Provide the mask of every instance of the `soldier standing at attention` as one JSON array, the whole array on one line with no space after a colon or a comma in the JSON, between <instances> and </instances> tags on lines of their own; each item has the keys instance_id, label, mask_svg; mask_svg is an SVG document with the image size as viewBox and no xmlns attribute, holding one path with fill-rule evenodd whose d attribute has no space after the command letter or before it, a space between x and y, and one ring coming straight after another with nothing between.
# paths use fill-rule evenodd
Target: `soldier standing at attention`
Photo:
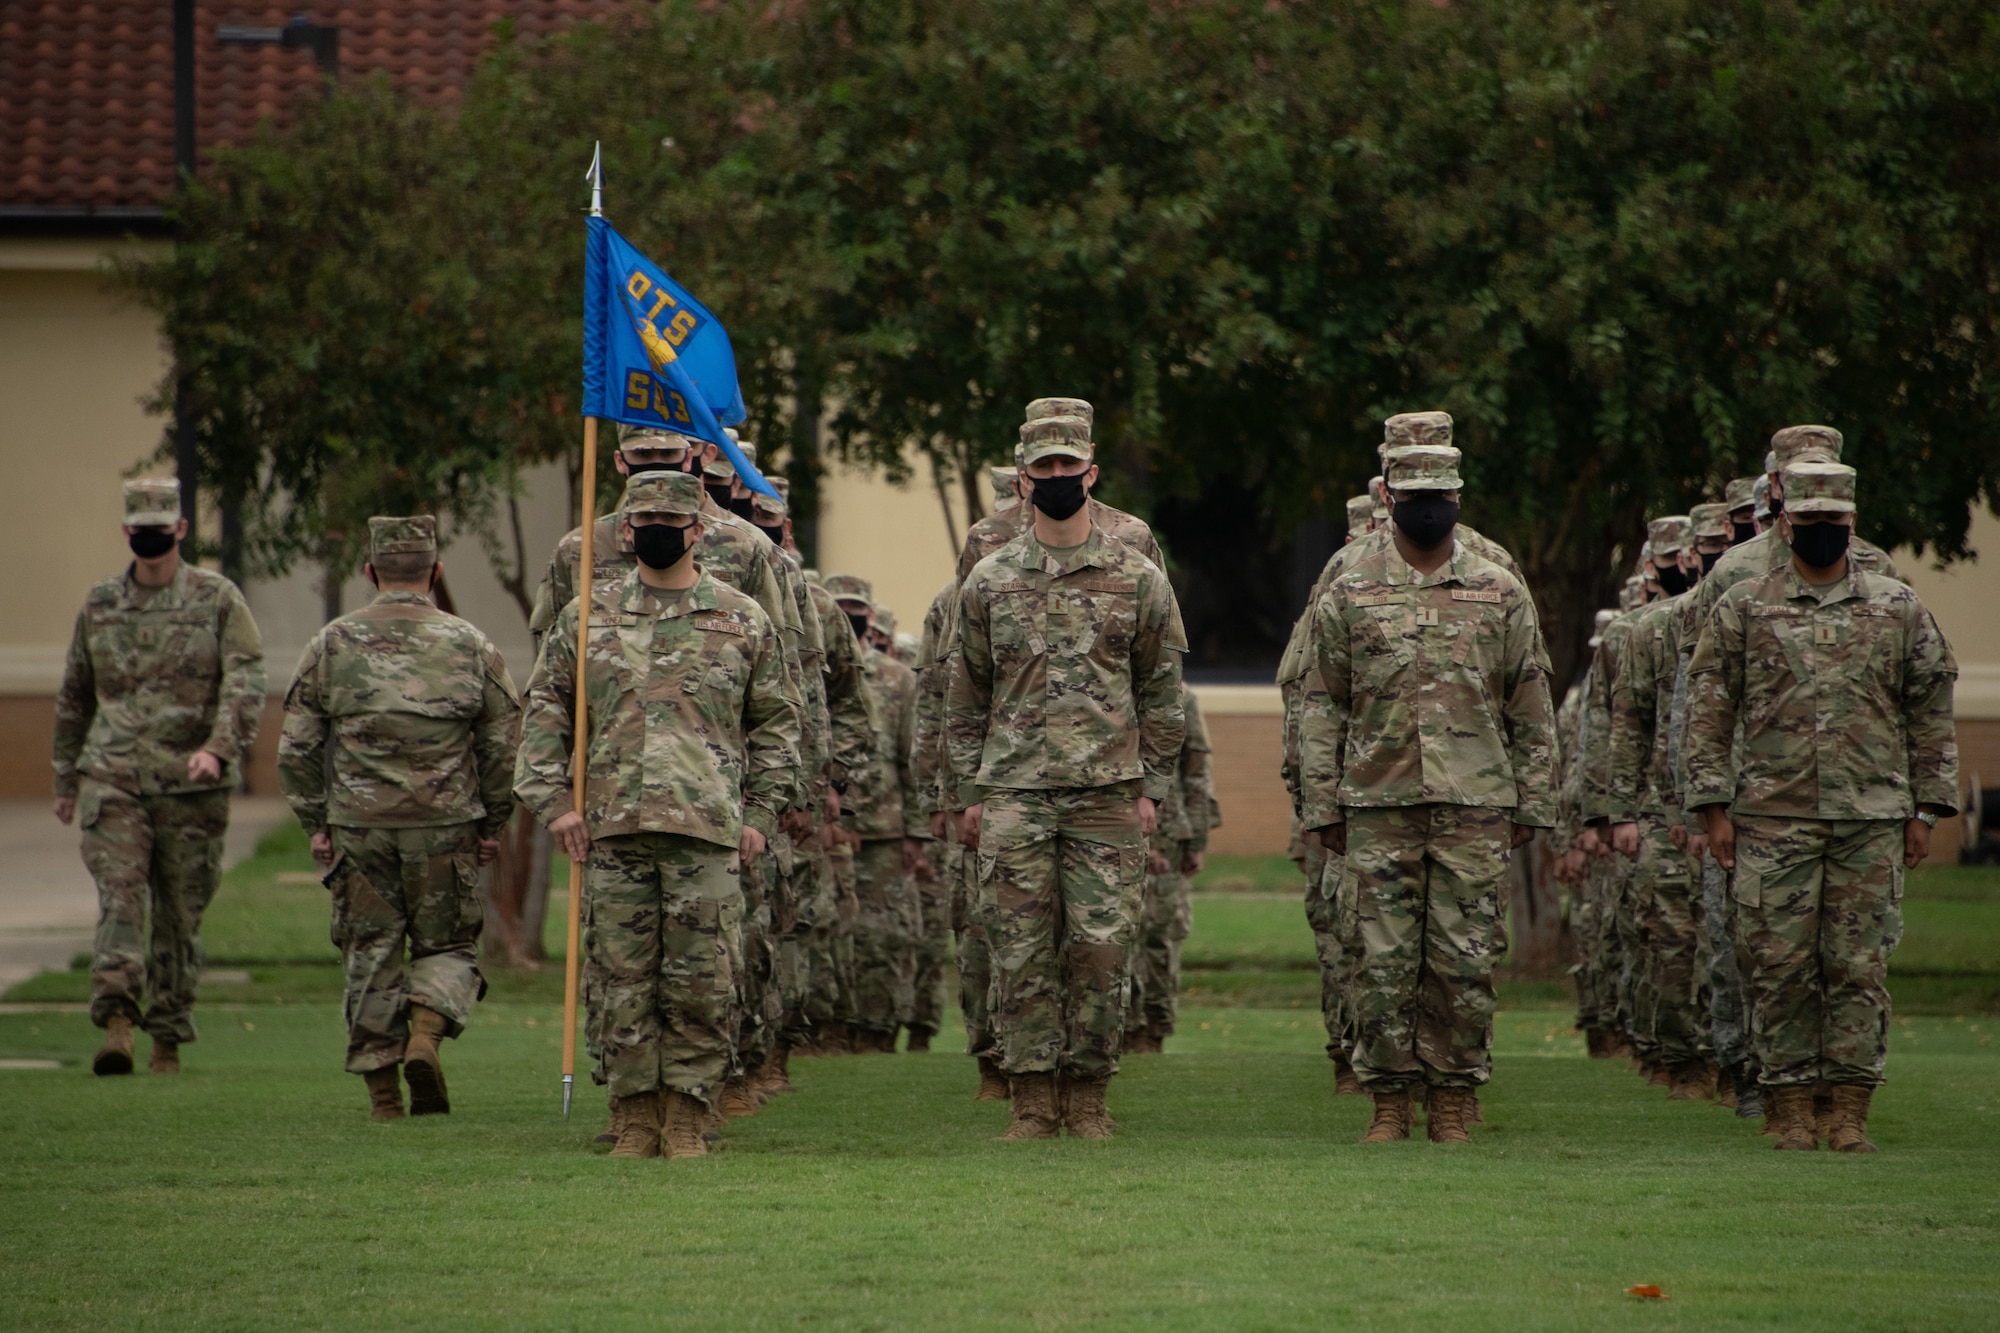
<instances>
[{"instance_id":1,"label":"soldier standing at attention","mask_svg":"<svg viewBox=\"0 0 2000 1333\"><path fill-rule=\"evenodd\" d=\"M1936 820L1955 811L1959 793L1952 699L1957 668L1949 646L1913 590L1862 568L1850 556L1857 473L1834 462L1796 462L1784 467L1777 531L1793 555L1789 565L1740 581L1721 598L1704 626L1690 668L1685 802L1700 818L1713 856L1728 871L1751 967L1747 980L1752 1044L1767 1110L1781 1150L1815 1150L1814 1085L1832 1087L1828 1146L1837 1151L1873 1152L1865 1129L1873 1090L1883 1079L1891 999L1885 985L1888 958L1901 934L1902 874L1925 860Z\"/></svg>"},{"instance_id":2,"label":"soldier standing at attention","mask_svg":"<svg viewBox=\"0 0 2000 1333\"><path fill-rule=\"evenodd\" d=\"M85 863L96 883L100 903L91 974L91 1020L107 1034L92 1063L96 1075L132 1073L136 1022L153 1038L149 1072L178 1073L178 1047L197 1038L191 1012L203 963L200 920L219 883L232 788L257 732L266 688L260 633L236 585L181 559L180 543L187 533L176 480L149 479L124 484L124 533L135 558L125 572L92 588L77 619L56 704L54 813L62 823L79 822Z\"/></svg>"},{"instance_id":3,"label":"soldier standing at attention","mask_svg":"<svg viewBox=\"0 0 2000 1333\"><path fill-rule=\"evenodd\" d=\"M922 860L922 847L913 834L920 804L910 760L916 698L916 674L874 645L872 586L854 575L829 575L824 581L862 648L863 682L870 693L878 728L872 763L852 774L842 802L841 827L852 845L857 912L853 928L853 1019L851 1038L853 1053L893 1053L899 1029L909 1021L916 1000L914 991L921 912L914 875Z\"/></svg>"},{"instance_id":4,"label":"soldier standing at attention","mask_svg":"<svg viewBox=\"0 0 2000 1333\"><path fill-rule=\"evenodd\" d=\"M800 726L777 628L752 599L710 576L694 559L702 537L700 480L689 473L647 473L628 482L621 530L640 563L586 608L574 600L556 617L529 687L514 788L567 854L588 867L586 942L603 987L600 1039L620 1125L615 1157L702 1156L704 1121L730 1069L736 1032L743 865L761 855L793 790ZM588 745L582 813L572 807L571 772L579 621L587 624Z\"/></svg>"},{"instance_id":5,"label":"soldier standing at attention","mask_svg":"<svg viewBox=\"0 0 2000 1333\"><path fill-rule=\"evenodd\" d=\"M1124 1047L1128 1053L1160 1053L1176 1027L1181 949L1192 928L1191 877L1199 872L1206 853L1210 829L1219 825L1209 772L1211 743L1194 691L1184 683L1180 688L1186 728L1175 781L1156 812L1156 828L1150 839L1139 927L1135 935L1131 993Z\"/></svg>"},{"instance_id":6,"label":"soldier standing at attention","mask_svg":"<svg viewBox=\"0 0 2000 1333\"><path fill-rule=\"evenodd\" d=\"M1104 1096L1119 1056L1131 936L1137 925L1147 839L1156 827L1156 806L1175 780L1185 725L1179 693L1184 642L1167 580L1159 566L1096 527L1086 503L1097 476L1088 420L1080 414L1037 418L1033 406L1021 431L1023 473L1032 481L1033 518L1024 531L975 566L961 588L945 718L963 841L976 852L980 905L992 950L996 1003L992 1018L1014 1105L1006 1140L1053 1138L1064 1124L1075 1137L1107 1138L1113 1131Z\"/></svg>"},{"instance_id":7,"label":"soldier standing at attention","mask_svg":"<svg viewBox=\"0 0 2000 1333\"><path fill-rule=\"evenodd\" d=\"M1346 563L1314 607L1317 666L1327 703L1301 716L1303 818L1325 847L1348 862L1338 911L1354 916L1360 960L1354 978L1354 1070L1376 1106L1365 1143L1408 1137L1414 1088L1426 1087L1432 1142L1467 1142L1477 1087L1489 1079L1494 949L1508 852L1553 823L1553 719L1545 657L1526 589L1501 567L1453 540L1461 483L1452 451L1424 448L1392 451L1385 479L1393 501L1394 536ZM1390 418L1387 438L1447 443L1451 419L1441 412Z\"/></svg>"},{"instance_id":8,"label":"soldier standing at attention","mask_svg":"<svg viewBox=\"0 0 2000 1333\"><path fill-rule=\"evenodd\" d=\"M372 517L367 575L379 591L372 603L325 626L307 645L287 696L278 770L281 789L307 833L333 898L333 940L345 955L348 1071L365 1077L374 1120L403 1118L399 1063L411 1087L410 1115L446 1113L450 1108L438 1045L462 1032L484 984L475 964L484 915L477 888L478 867L494 861L515 803L511 787L520 702L498 651L476 626L436 608L428 596L439 574L434 517Z\"/></svg>"}]
</instances>

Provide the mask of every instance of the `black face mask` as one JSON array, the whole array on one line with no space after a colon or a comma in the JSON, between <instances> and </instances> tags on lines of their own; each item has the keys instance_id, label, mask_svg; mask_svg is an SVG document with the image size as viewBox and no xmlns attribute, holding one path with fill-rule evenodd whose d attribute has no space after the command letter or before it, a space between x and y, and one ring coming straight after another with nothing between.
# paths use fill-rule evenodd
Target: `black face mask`
<instances>
[{"instance_id":1,"label":"black face mask","mask_svg":"<svg viewBox=\"0 0 2000 1333\"><path fill-rule=\"evenodd\" d=\"M1703 552L1698 554L1701 564L1701 572L1704 577L1710 573L1720 558L1721 552Z\"/></svg>"},{"instance_id":2,"label":"black face mask","mask_svg":"<svg viewBox=\"0 0 2000 1333\"><path fill-rule=\"evenodd\" d=\"M1436 547L1449 537L1458 520L1460 509L1459 503L1446 497L1443 492L1431 492L1393 503L1392 518L1396 525L1418 548L1427 550Z\"/></svg>"},{"instance_id":3,"label":"black face mask","mask_svg":"<svg viewBox=\"0 0 2000 1333\"><path fill-rule=\"evenodd\" d=\"M1772 520L1775 521L1776 517L1783 512L1784 504L1782 495L1775 493L1769 495L1767 503L1768 510Z\"/></svg>"},{"instance_id":4,"label":"black face mask","mask_svg":"<svg viewBox=\"0 0 2000 1333\"><path fill-rule=\"evenodd\" d=\"M176 539L171 529L159 527L141 527L133 530L128 539L130 548L136 556L146 559L159 558L174 549Z\"/></svg>"},{"instance_id":5,"label":"black face mask","mask_svg":"<svg viewBox=\"0 0 2000 1333\"><path fill-rule=\"evenodd\" d=\"M782 523L771 525L756 522L755 526L775 545L782 547L784 536Z\"/></svg>"},{"instance_id":6,"label":"black face mask","mask_svg":"<svg viewBox=\"0 0 2000 1333\"><path fill-rule=\"evenodd\" d=\"M1732 545L1737 545L1748 541L1756 535L1755 523L1732 523Z\"/></svg>"},{"instance_id":7,"label":"black face mask","mask_svg":"<svg viewBox=\"0 0 2000 1333\"><path fill-rule=\"evenodd\" d=\"M1077 512L1087 500L1083 473L1032 479L1032 502L1035 507L1056 521L1066 520Z\"/></svg>"},{"instance_id":8,"label":"black face mask","mask_svg":"<svg viewBox=\"0 0 2000 1333\"><path fill-rule=\"evenodd\" d=\"M1822 521L1808 524L1794 524L1790 544L1792 550L1806 565L1817 568L1825 568L1836 564L1849 549L1851 529L1844 524Z\"/></svg>"},{"instance_id":9,"label":"black face mask","mask_svg":"<svg viewBox=\"0 0 2000 1333\"><path fill-rule=\"evenodd\" d=\"M1665 596L1677 596L1687 591L1693 580L1676 564L1661 564L1656 566L1656 578Z\"/></svg>"},{"instance_id":10,"label":"black face mask","mask_svg":"<svg viewBox=\"0 0 2000 1333\"><path fill-rule=\"evenodd\" d=\"M717 483L704 481L704 488L710 499L720 508L727 510L731 509L732 495L732 487L730 483L726 482Z\"/></svg>"},{"instance_id":11,"label":"black face mask","mask_svg":"<svg viewBox=\"0 0 2000 1333\"><path fill-rule=\"evenodd\" d=\"M685 463L653 460L649 461L637 461L627 455L624 459L628 476L637 476L650 472L673 472L684 471Z\"/></svg>"},{"instance_id":12,"label":"black face mask","mask_svg":"<svg viewBox=\"0 0 2000 1333\"><path fill-rule=\"evenodd\" d=\"M745 496L740 498L731 498L725 506L733 513L747 521L754 521L753 514L754 500L752 496Z\"/></svg>"},{"instance_id":13,"label":"black face mask","mask_svg":"<svg viewBox=\"0 0 2000 1333\"><path fill-rule=\"evenodd\" d=\"M849 621L858 640L867 643L870 627L869 618L866 614L859 614L847 613L846 617Z\"/></svg>"},{"instance_id":14,"label":"black face mask","mask_svg":"<svg viewBox=\"0 0 2000 1333\"><path fill-rule=\"evenodd\" d=\"M633 527L634 550L641 562L655 571L671 568L683 558L688 549L688 535L691 529L657 523Z\"/></svg>"}]
</instances>

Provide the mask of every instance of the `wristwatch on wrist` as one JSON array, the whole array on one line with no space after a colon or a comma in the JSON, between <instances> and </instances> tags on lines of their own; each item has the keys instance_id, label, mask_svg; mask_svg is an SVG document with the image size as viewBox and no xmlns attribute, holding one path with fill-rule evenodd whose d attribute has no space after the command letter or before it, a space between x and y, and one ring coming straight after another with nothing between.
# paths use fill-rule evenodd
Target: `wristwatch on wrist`
<instances>
[{"instance_id":1,"label":"wristwatch on wrist","mask_svg":"<svg viewBox=\"0 0 2000 1333\"><path fill-rule=\"evenodd\" d=\"M1914 817L1925 823L1928 827L1935 829L1939 821L1939 817L1936 813L1919 810Z\"/></svg>"}]
</instances>

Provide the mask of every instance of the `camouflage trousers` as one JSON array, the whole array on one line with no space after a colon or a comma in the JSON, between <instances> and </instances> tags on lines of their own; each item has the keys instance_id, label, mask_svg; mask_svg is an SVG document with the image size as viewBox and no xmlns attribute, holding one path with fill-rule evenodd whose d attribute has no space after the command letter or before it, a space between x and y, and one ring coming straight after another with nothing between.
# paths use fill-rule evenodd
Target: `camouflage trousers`
<instances>
[{"instance_id":1,"label":"camouflage trousers","mask_svg":"<svg viewBox=\"0 0 2000 1333\"><path fill-rule=\"evenodd\" d=\"M991 1014L992 990L992 959L984 922L977 911L976 857L957 841L956 818L947 821L948 837L944 857L944 871L950 895L954 954L958 970L961 1017L967 1036L967 1053L976 1057L996 1054Z\"/></svg>"},{"instance_id":2,"label":"camouflage trousers","mask_svg":"<svg viewBox=\"0 0 2000 1333\"><path fill-rule=\"evenodd\" d=\"M1647 946L1643 979L1636 993L1639 1011L1635 1016L1638 1028L1650 1035L1656 1058L1672 1066L1710 1059L1713 1050L1708 1034L1708 994L1700 892L1687 855L1674 846L1666 819L1650 815L1641 817L1641 851L1633 880Z\"/></svg>"},{"instance_id":3,"label":"camouflage trousers","mask_svg":"<svg viewBox=\"0 0 2000 1333\"><path fill-rule=\"evenodd\" d=\"M916 877L920 929L916 942L913 1005L907 1024L912 1031L934 1035L941 1030L945 1003L946 972L949 966L952 931L951 890L944 877L945 843L937 840L925 840L925 872Z\"/></svg>"},{"instance_id":4,"label":"camouflage trousers","mask_svg":"<svg viewBox=\"0 0 2000 1333\"><path fill-rule=\"evenodd\" d=\"M359 1074L401 1063L408 1037L410 1005L418 1004L445 1017L449 1037L461 1033L485 984L475 964L485 917L479 895L476 824L417 829L335 827L329 830L336 859L323 880L331 895L331 941L342 952L345 970L344 1015L348 1031L346 1071Z\"/></svg>"},{"instance_id":5,"label":"camouflage trousers","mask_svg":"<svg viewBox=\"0 0 2000 1333\"><path fill-rule=\"evenodd\" d=\"M1191 930L1191 881L1179 868L1183 850L1180 842L1156 839L1154 849L1167 859L1170 869L1164 873L1147 873L1144 878L1138 927L1135 933L1131 967L1132 983L1127 1026L1149 1029L1162 1038L1172 1033L1176 1022L1182 945Z\"/></svg>"},{"instance_id":6,"label":"camouflage trousers","mask_svg":"<svg viewBox=\"0 0 2000 1333\"><path fill-rule=\"evenodd\" d=\"M1728 876L1713 857L1702 858L1702 890L1704 946L1708 960L1710 1038L1715 1061L1723 1070L1739 1070L1750 1062L1747 1004L1743 986L1748 962L1741 949L1736 908Z\"/></svg>"},{"instance_id":7,"label":"camouflage trousers","mask_svg":"<svg viewBox=\"0 0 2000 1333\"><path fill-rule=\"evenodd\" d=\"M1737 857L1733 890L1752 967L1748 982L1752 1045L1764 1086L1824 1083L1882 1083L1891 998L1885 986L1888 961L1902 934L1902 820L1840 821L1743 816L1736 819Z\"/></svg>"},{"instance_id":8,"label":"camouflage trousers","mask_svg":"<svg viewBox=\"0 0 2000 1333\"><path fill-rule=\"evenodd\" d=\"M1621 856L1611 857L1610 881L1612 890L1610 934L1614 945L1616 962L1614 978L1616 1027L1625 1033L1636 1054L1650 1059L1654 1050L1651 1030L1640 1025L1640 1009L1646 954L1641 887L1635 863Z\"/></svg>"},{"instance_id":9,"label":"camouflage trousers","mask_svg":"<svg viewBox=\"0 0 2000 1333\"><path fill-rule=\"evenodd\" d=\"M1323 1025L1327 1035L1326 1049L1330 1058L1347 1059L1352 1039L1349 996L1353 979L1354 941L1339 934L1345 858L1328 856L1322 848L1306 845L1300 863L1307 880L1305 895L1305 916L1313 933L1321 983L1320 998Z\"/></svg>"},{"instance_id":10,"label":"camouflage trousers","mask_svg":"<svg viewBox=\"0 0 2000 1333\"><path fill-rule=\"evenodd\" d=\"M600 1035L611 1094L621 1097L670 1088L707 1100L730 1072L739 1018L737 1006L744 901L738 855L734 849L676 834L646 833L594 839L589 852L590 914L585 944L601 972L603 1001Z\"/></svg>"},{"instance_id":11,"label":"camouflage trousers","mask_svg":"<svg viewBox=\"0 0 2000 1333\"><path fill-rule=\"evenodd\" d=\"M913 1013L917 941L921 931L921 910L913 877L904 867L901 838L865 840L853 856L856 912L852 934L853 966L852 1018L856 1027L893 1037Z\"/></svg>"},{"instance_id":12,"label":"camouflage trousers","mask_svg":"<svg viewBox=\"0 0 2000 1333\"><path fill-rule=\"evenodd\" d=\"M229 792L221 790L171 795L136 796L87 778L81 784L77 807L83 861L97 884L99 911L93 949L90 1017L103 1028L114 1014L128 1017L154 1037L185 1044L198 1037L191 1014L205 957L199 933L202 917L219 884L229 812Z\"/></svg>"},{"instance_id":13,"label":"camouflage trousers","mask_svg":"<svg viewBox=\"0 0 2000 1333\"><path fill-rule=\"evenodd\" d=\"M737 1072L758 1068L774 1046L783 1015L778 972L777 914L791 891L788 857L782 862L775 848L780 833L767 840L766 850L740 878L744 888L737 1004L739 1017L736 1054Z\"/></svg>"},{"instance_id":14,"label":"camouflage trousers","mask_svg":"<svg viewBox=\"0 0 2000 1333\"><path fill-rule=\"evenodd\" d=\"M1414 1086L1478 1086L1488 1080L1494 993L1492 975L1502 885L1508 862L1511 810L1434 804L1395 808L1347 810L1347 872L1340 880L1337 934L1356 941L1358 953L1352 991L1354 1038L1352 1060L1360 1080L1377 1091Z\"/></svg>"},{"instance_id":15,"label":"camouflage trousers","mask_svg":"<svg viewBox=\"0 0 2000 1333\"><path fill-rule=\"evenodd\" d=\"M991 945L994 999L992 1017L1002 1067L1010 1073L1070 1072L1087 1079L1105 1078L1116 1072L1128 987L1127 958L1140 909L1146 842L1139 823L1137 781L1091 788L994 791L986 800L977 859L979 910Z\"/></svg>"},{"instance_id":16,"label":"camouflage trousers","mask_svg":"<svg viewBox=\"0 0 2000 1333\"><path fill-rule=\"evenodd\" d=\"M830 947L830 923L837 908L830 861L815 821L814 833L803 843L787 841L782 851L791 855L792 881L797 920L789 931L784 932L775 951L778 987L782 998L782 1030L788 1043L801 1046L812 1041L818 1021L814 1015L824 1015L829 1023L838 991L820 996L815 985L834 979L830 961L821 964L821 950Z\"/></svg>"},{"instance_id":17,"label":"camouflage trousers","mask_svg":"<svg viewBox=\"0 0 2000 1333\"><path fill-rule=\"evenodd\" d=\"M1616 1003L1608 997L1604 971L1609 951L1603 939L1607 922L1605 879L1607 872L1602 859L1592 855L1586 862L1584 882L1570 888L1569 924L1579 960L1569 969L1577 994L1576 1026L1580 1029L1611 1026Z\"/></svg>"}]
</instances>

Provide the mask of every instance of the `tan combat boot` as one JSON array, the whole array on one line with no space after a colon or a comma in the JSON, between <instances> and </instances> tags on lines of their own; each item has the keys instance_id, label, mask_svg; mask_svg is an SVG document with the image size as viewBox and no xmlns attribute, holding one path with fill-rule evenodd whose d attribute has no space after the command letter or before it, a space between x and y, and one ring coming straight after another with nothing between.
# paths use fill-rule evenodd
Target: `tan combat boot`
<instances>
[{"instance_id":1,"label":"tan combat boot","mask_svg":"<svg viewBox=\"0 0 2000 1333\"><path fill-rule=\"evenodd\" d=\"M760 1067L752 1081L753 1092L761 1099L797 1092L796 1086L790 1083L788 1076L790 1047L781 1041L775 1044L771 1053Z\"/></svg>"},{"instance_id":2,"label":"tan combat boot","mask_svg":"<svg viewBox=\"0 0 2000 1333\"><path fill-rule=\"evenodd\" d=\"M1824 1141L1830 1139L1834 1123L1834 1102L1831 1089L1832 1085L1821 1083L1813 1086L1811 1119L1812 1129L1816 1139Z\"/></svg>"},{"instance_id":3,"label":"tan combat boot","mask_svg":"<svg viewBox=\"0 0 2000 1333\"><path fill-rule=\"evenodd\" d=\"M933 1034L929 1029L912 1027L908 1031L908 1036L905 1048L905 1053L926 1053L930 1051Z\"/></svg>"},{"instance_id":4,"label":"tan combat boot","mask_svg":"<svg viewBox=\"0 0 2000 1333\"><path fill-rule=\"evenodd\" d=\"M1412 1098L1409 1089L1398 1089L1394 1091L1376 1091L1371 1094L1374 1104L1374 1114L1370 1127L1359 1141L1364 1144L1383 1143L1409 1139L1413 1113Z\"/></svg>"},{"instance_id":5,"label":"tan combat boot","mask_svg":"<svg viewBox=\"0 0 2000 1333\"><path fill-rule=\"evenodd\" d=\"M1773 1126L1779 1136L1775 1149L1782 1151L1817 1151L1818 1145L1814 1132L1812 1092L1809 1086L1790 1085L1767 1090L1765 1097Z\"/></svg>"},{"instance_id":6,"label":"tan combat boot","mask_svg":"<svg viewBox=\"0 0 2000 1333\"><path fill-rule=\"evenodd\" d=\"M726 1118L748 1117L756 1114L762 1104L751 1090L746 1078L739 1076L726 1081L717 1100L717 1110Z\"/></svg>"},{"instance_id":7,"label":"tan combat boot","mask_svg":"<svg viewBox=\"0 0 2000 1333\"><path fill-rule=\"evenodd\" d=\"M1056 1076L1051 1072L1017 1074L1011 1077L1012 1119L1008 1129L997 1141L1009 1142L1058 1138L1060 1117L1056 1102Z\"/></svg>"},{"instance_id":8,"label":"tan combat boot","mask_svg":"<svg viewBox=\"0 0 2000 1333\"><path fill-rule=\"evenodd\" d=\"M397 1065L388 1065L365 1073L364 1078L370 1101L370 1119L377 1121L391 1121L404 1118L405 1114Z\"/></svg>"},{"instance_id":9,"label":"tan combat boot","mask_svg":"<svg viewBox=\"0 0 2000 1333\"><path fill-rule=\"evenodd\" d=\"M1873 1090L1872 1086L1859 1084L1837 1084L1832 1087L1833 1120L1827 1146L1833 1151L1849 1153L1873 1153L1879 1150L1866 1136L1866 1125Z\"/></svg>"},{"instance_id":10,"label":"tan combat boot","mask_svg":"<svg viewBox=\"0 0 2000 1333\"><path fill-rule=\"evenodd\" d=\"M113 1014L105 1024L105 1042L93 1058L93 1073L100 1076L129 1074L133 1072L134 1045L133 1024L130 1018L122 1014Z\"/></svg>"},{"instance_id":11,"label":"tan combat boot","mask_svg":"<svg viewBox=\"0 0 2000 1333\"><path fill-rule=\"evenodd\" d=\"M447 1021L444 1016L424 1006L413 1004L410 1009L411 1035L406 1045L405 1076L410 1088L410 1115L449 1114L450 1106L440 1058L440 1043L447 1031Z\"/></svg>"},{"instance_id":12,"label":"tan combat boot","mask_svg":"<svg viewBox=\"0 0 2000 1333\"><path fill-rule=\"evenodd\" d=\"M1716 1094L1716 1068L1704 1061L1694 1061L1674 1066L1671 1071L1669 1101L1695 1101L1712 1100Z\"/></svg>"},{"instance_id":13,"label":"tan combat boot","mask_svg":"<svg viewBox=\"0 0 2000 1333\"><path fill-rule=\"evenodd\" d=\"M1062 1119L1071 1137L1087 1139L1110 1139L1116 1127L1106 1105L1106 1093L1109 1079L1082 1080L1067 1076L1061 1081Z\"/></svg>"},{"instance_id":14,"label":"tan combat boot","mask_svg":"<svg viewBox=\"0 0 2000 1333\"><path fill-rule=\"evenodd\" d=\"M708 1155L710 1148L703 1131L708 1118L707 1109L700 1100L688 1094L669 1089L663 1092L664 1114L658 1134L657 1146L669 1160Z\"/></svg>"},{"instance_id":15,"label":"tan combat boot","mask_svg":"<svg viewBox=\"0 0 2000 1333\"><path fill-rule=\"evenodd\" d=\"M987 1056L979 1056L977 1062L980 1076L978 1089L974 1101L1008 1101L1011 1095L1008 1079L994 1059Z\"/></svg>"},{"instance_id":16,"label":"tan combat boot","mask_svg":"<svg viewBox=\"0 0 2000 1333\"><path fill-rule=\"evenodd\" d=\"M1336 1080L1334 1090L1334 1096L1367 1096L1366 1091L1360 1081L1349 1058L1343 1054L1335 1054L1333 1058L1336 1072Z\"/></svg>"},{"instance_id":17,"label":"tan combat boot","mask_svg":"<svg viewBox=\"0 0 2000 1333\"><path fill-rule=\"evenodd\" d=\"M148 1065L149 1074L178 1074L181 1070L178 1052L178 1043L173 1039L156 1037L153 1041L153 1045Z\"/></svg>"},{"instance_id":18,"label":"tan combat boot","mask_svg":"<svg viewBox=\"0 0 2000 1333\"><path fill-rule=\"evenodd\" d=\"M621 1123L619 1137L610 1154L614 1158L652 1158L661 1155L661 1137L659 1119L660 1093L650 1091L625 1097L614 1098L615 1102L624 1104L613 1114L619 1116Z\"/></svg>"},{"instance_id":19,"label":"tan combat boot","mask_svg":"<svg viewBox=\"0 0 2000 1333\"><path fill-rule=\"evenodd\" d=\"M1468 1127L1473 1111L1475 1095L1471 1088L1440 1086L1427 1089L1427 1136L1431 1143L1456 1144L1471 1142Z\"/></svg>"},{"instance_id":20,"label":"tan combat boot","mask_svg":"<svg viewBox=\"0 0 2000 1333\"><path fill-rule=\"evenodd\" d=\"M627 1118L624 1099L613 1095L609 1100L609 1117L606 1129L595 1136L592 1142L603 1144L615 1144L622 1134Z\"/></svg>"}]
</instances>

